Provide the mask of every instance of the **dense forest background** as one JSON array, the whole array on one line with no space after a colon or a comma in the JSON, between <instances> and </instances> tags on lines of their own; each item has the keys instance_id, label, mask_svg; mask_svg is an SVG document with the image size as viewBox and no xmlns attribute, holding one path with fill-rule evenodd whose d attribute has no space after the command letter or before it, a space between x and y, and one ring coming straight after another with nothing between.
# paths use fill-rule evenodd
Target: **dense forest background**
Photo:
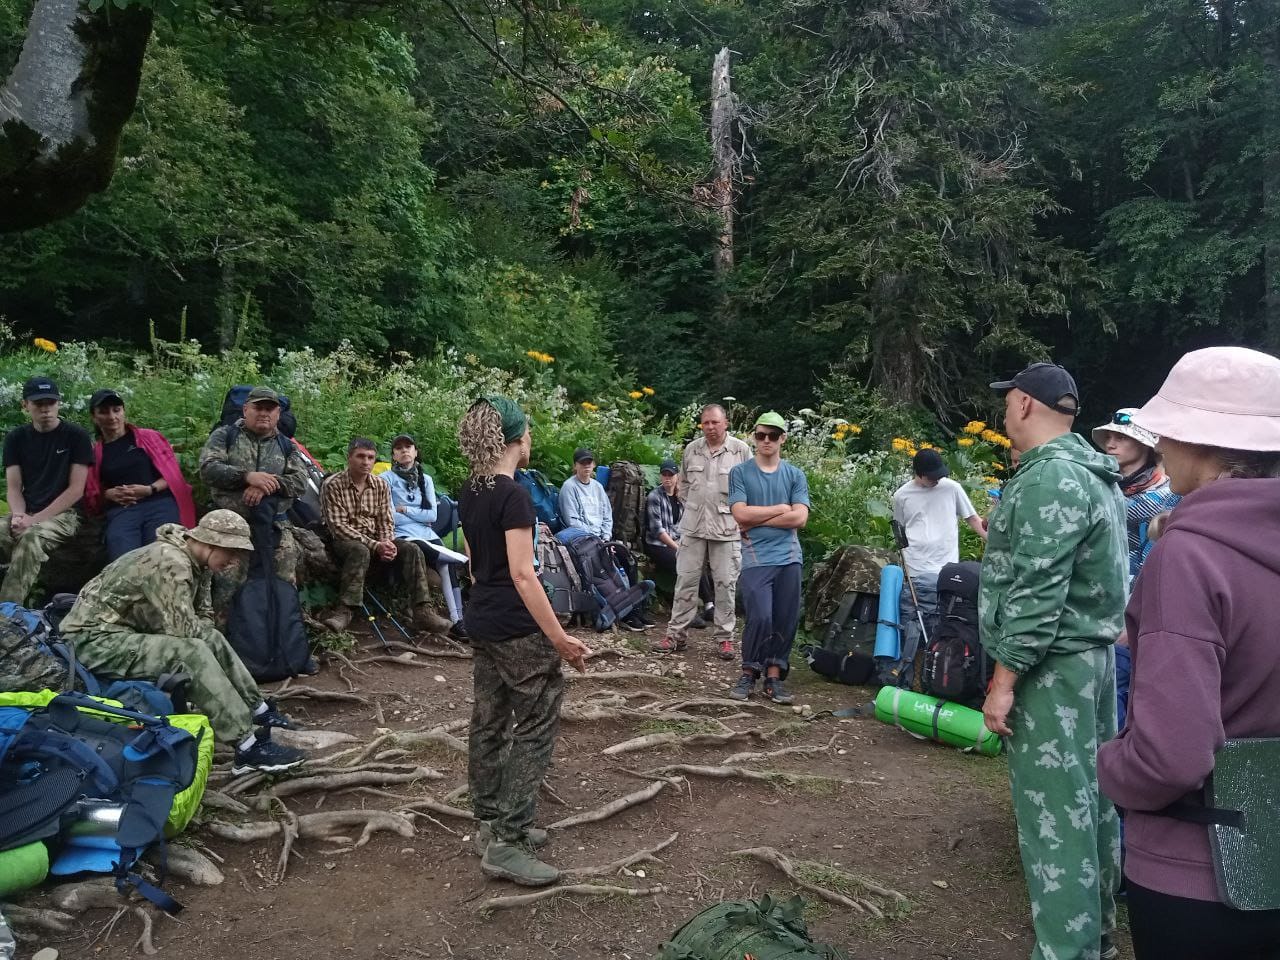
<instances>
[{"instance_id":1,"label":"dense forest background","mask_svg":"<svg viewBox=\"0 0 1280 960\"><path fill-rule=\"evenodd\" d=\"M32 336L138 344L193 336L208 349L333 349L346 340L368 357L454 353L497 368L536 370L546 354L575 402L633 383L651 384L660 411L720 395L785 409L834 404L852 421L892 408L955 425L992 411L985 383L1033 358L1055 358L1078 373L1090 417L1148 398L1181 351L1215 342L1280 348L1280 28L1275 4L1236 0L748 0L590 0L574 5L493 0L367 0L282 4L225 2L162 6L113 183L74 215L34 230L0 234L0 317ZM0 0L0 78L16 63L30 9L28 0ZM712 64L720 48L731 50L732 108L720 138L711 136ZM735 208L730 266L716 201L729 191Z\"/></svg>"}]
</instances>

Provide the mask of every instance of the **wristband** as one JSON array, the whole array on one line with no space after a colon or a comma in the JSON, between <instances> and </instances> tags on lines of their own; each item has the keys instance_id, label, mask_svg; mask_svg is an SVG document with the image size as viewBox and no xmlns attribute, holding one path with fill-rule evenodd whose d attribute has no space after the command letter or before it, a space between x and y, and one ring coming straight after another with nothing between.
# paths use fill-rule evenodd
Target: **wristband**
<instances>
[{"instance_id":1,"label":"wristband","mask_svg":"<svg viewBox=\"0 0 1280 960\"><path fill-rule=\"evenodd\" d=\"M157 492L154 483L148 484L150 495L155 495Z\"/></svg>"}]
</instances>

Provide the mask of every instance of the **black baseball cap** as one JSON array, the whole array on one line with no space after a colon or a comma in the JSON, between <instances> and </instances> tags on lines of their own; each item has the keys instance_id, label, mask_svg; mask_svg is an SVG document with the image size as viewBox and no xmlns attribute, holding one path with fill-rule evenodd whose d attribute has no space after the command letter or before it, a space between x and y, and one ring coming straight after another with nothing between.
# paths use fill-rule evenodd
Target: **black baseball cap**
<instances>
[{"instance_id":1,"label":"black baseball cap","mask_svg":"<svg viewBox=\"0 0 1280 960\"><path fill-rule=\"evenodd\" d=\"M51 399L56 400L61 400L60 392L56 384L50 378L39 376L28 379L24 385L21 399L28 401L34 401Z\"/></svg>"},{"instance_id":2,"label":"black baseball cap","mask_svg":"<svg viewBox=\"0 0 1280 960\"><path fill-rule=\"evenodd\" d=\"M660 474L674 474L678 473L678 466L674 460L670 459L666 459L661 462L659 469Z\"/></svg>"},{"instance_id":3,"label":"black baseball cap","mask_svg":"<svg viewBox=\"0 0 1280 960\"><path fill-rule=\"evenodd\" d=\"M416 442L412 435L405 433L400 433L393 438L390 445L393 451L398 446L405 442L416 447Z\"/></svg>"},{"instance_id":4,"label":"black baseball cap","mask_svg":"<svg viewBox=\"0 0 1280 960\"><path fill-rule=\"evenodd\" d=\"M1013 389L1019 389L1051 409L1063 414L1074 416L1079 412L1080 395L1076 383L1070 373L1062 366L1045 362L1038 362L1030 365L1014 376L1012 380L993 382L989 386L1003 395ZM1059 404L1059 400L1067 395L1076 401L1072 407Z\"/></svg>"},{"instance_id":5,"label":"black baseball cap","mask_svg":"<svg viewBox=\"0 0 1280 960\"><path fill-rule=\"evenodd\" d=\"M89 403L89 409L92 411L97 410L100 406L109 401L119 405L124 406L124 399L113 389L107 388L103 388L94 392L91 397Z\"/></svg>"},{"instance_id":6,"label":"black baseball cap","mask_svg":"<svg viewBox=\"0 0 1280 960\"><path fill-rule=\"evenodd\" d=\"M912 461L913 472L917 475L934 481L949 476L949 469L939 453L933 449L924 449L916 453Z\"/></svg>"},{"instance_id":7,"label":"black baseball cap","mask_svg":"<svg viewBox=\"0 0 1280 960\"><path fill-rule=\"evenodd\" d=\"M574 451L573 458L574 464L589 461L594 462L596 458L592 450L588 448L578 448Z\"/></svg>"}]
</instances>

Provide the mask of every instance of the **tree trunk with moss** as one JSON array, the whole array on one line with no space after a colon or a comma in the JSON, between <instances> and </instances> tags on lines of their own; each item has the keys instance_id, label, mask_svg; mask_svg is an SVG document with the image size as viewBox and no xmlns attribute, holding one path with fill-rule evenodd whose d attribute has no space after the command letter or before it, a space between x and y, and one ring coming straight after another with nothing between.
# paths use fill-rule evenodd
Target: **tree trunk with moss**
<instances>
[{"instance_id":1,"label":"tree trunk with moss","mask_svg":"<svg viewBox=\"0 0 1280 960\"><path fill-rule=\"evenodd\" d=\"M151 11L137 7L90 12L79 0L36 0L18 61L0 91L0 232L31 229L70 215L112 181L121 132L133 112L152 23Z\"/></svg>"}]
</instances>

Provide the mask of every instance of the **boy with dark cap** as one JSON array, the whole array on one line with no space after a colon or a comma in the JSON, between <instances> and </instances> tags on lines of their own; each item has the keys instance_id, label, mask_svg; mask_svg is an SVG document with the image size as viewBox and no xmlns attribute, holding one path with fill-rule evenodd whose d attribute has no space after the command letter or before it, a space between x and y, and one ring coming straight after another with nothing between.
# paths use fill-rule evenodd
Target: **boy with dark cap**
<instances>
[{"instance_id":1,"label":"boy with dark cap","mask_svg":"<svg viewBox=\"0 0 1280 960\"><path fill-rule=\"evenodd\" d=\"M24 383L21 403L31 422L14 429L5 436L3 452L10 515L0 521L0 556L10 561L0 591L0 601L24 604L52 550L73 538L82 523L81 502L89 470L94 462L91 438L86 430L59 417L61 398L57 385L48 377L36 376Z\"/></svg>"},{"instance_id":2,"label":"boy with dark cap","mask_svg":"<svg viewBox=\"0 0 1280 960\"><path fill-rule=\"evenodd\" d=\"M559 512L565 527L579 528L604 541L612 540L613 522L612 508L604 487L594 478L595 456L589 448L578 448L574 453L574 474L563 483L559 496Z\"/></svg>"},{"instance_id":3,"label":"boy with dark cap","mask_svg":"<svg viewBox=\"0 0 1280 960\"><path fill-rule=\"evenodd\" d=\"M661 483L646 496L645 551L659 569L676 575L677 553L680 548L680 523L684 510L684 504L679 495L679 468L674 460L668 459L659 464ZM698 586L699 597L704 606L704 611L698 614L690 624L693 629L706 628L705 614L714 602L714 586L705 567Z\"/></svg>"}]
</instances>

